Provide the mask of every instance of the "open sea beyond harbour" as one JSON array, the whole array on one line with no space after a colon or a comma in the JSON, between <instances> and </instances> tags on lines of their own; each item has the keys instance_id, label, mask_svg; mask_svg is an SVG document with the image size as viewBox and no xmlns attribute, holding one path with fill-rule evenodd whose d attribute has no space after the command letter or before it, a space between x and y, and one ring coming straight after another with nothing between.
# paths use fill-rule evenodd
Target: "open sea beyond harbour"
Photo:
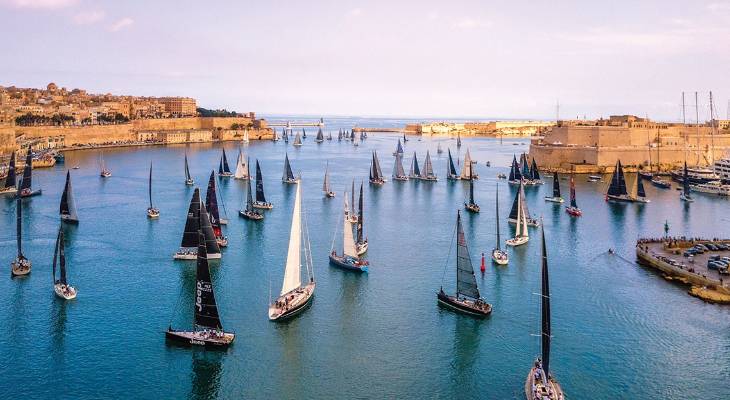
<instances>
[{"instance_id":1,"label":"open sea beyond harbour","mask_svg":"<svg viewBox=\"0 0 730 400\"><path fill-rule=\"evenodd\" d=\"M262 222L247 221L237 216L245 197L245 181L222 179L219 189L230 223L223 228L231 243L211 272L223 325L238 336L226 353L166 345L166 327L188 328L192 322L195 262L171 260L180 243L192 189L184 184L183 157L187 151L192 175L204 193L211 169L216 169L224 147L233 167L240 146L235 142L104 149L103 157L113 176L105 180L99 177L99 150L67 151L65 164L34 171L34 188L43 188L43 195L24 200L24 253L34 263L30 277L10 279L10 263L15 256L15 204L12 198L0 198L0 266L7 272L0 282L0 392L9 398L40 399L162 398L191 399L369 399L396 398L523 399L525 378L539 350L540 308L539 229L531 228L529 244L509 250L510 264L499 268L488 262L495 240L495 185L499 181L500 219L503 241L515 230L506 220L516 189L495 176L508 172L513 155L528 151L528 139L463 138L461 150L453 139L408 138L404 163L407 172L414 150L422 164L429 149L439 182L398 182L390 179L398 134L371 134L357 147L337 139L337 129L354 126L402 126L406 120L325 118L335 140L315 144L316 128L308 128L303 147L263 140L241 147L252 163L258 158L264 173L266 197L275 205ZM695 203L680 203L678 191L645 186L650 204L613 204L604 202L605 183L588 183L585 176L576 176L577 200L584 216L572 219L561 206L543 201L552 184L525 188L530 214L543 217L549 252L553 338L551 369L570 399L730 399L730 307L709 304L687 295L687 288L664 280L658 274L635 264L634 245L639 236L661 236L667 220L671 235L729 237L730 203L727 199L697 193ZM281 184L285 151L303 182L303 206L309 228L317 289L312 307L288 323L271 323L267 317L267 303L281 288L296 186ZM491 316L480 321L437 307L436 293L442 284L449 294L455 291L454 231L456 216L468 194L468 183L446 181L446 148L462 161L467 148L478 165L475 195L481 214L462 213L466 237L482 295L495 307ZM358 274L331 267L327 262L336 226L340 236L343 195L353 180L365 182L365 233L369 239L369 273ZM81 224L65 227L69 282L78 289L78 298L65 303L53 295L51 271L54 240L59 223L58 210L66 169L79 165L71 174ZM371 150L376 150L388 182L381 187L367 185ZM146 219L148 163L153 162L153 199L161 214L159 220ZM321 190L327 161L336 198L325 199ZM478 272L482 251L487 257L486 273ZM568 180L561 181L563 197L568 198ZM340 252L342 238L333 241ZM439 141L445 152L436 154Z\"/></svg>"}]
</instances>

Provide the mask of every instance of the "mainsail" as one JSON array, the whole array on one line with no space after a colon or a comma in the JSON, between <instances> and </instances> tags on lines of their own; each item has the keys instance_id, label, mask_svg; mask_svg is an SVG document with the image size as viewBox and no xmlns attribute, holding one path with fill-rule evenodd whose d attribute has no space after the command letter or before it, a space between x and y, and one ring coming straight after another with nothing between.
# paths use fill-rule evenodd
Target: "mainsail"
<instances>
[{"instance_id":1,"label":"mainsail","mask_svg":"<svg viewBox=\"0 0 730 400\"><path fill-rule=\"evenodd\" d=\"M198 188L195 189L190 203L183 235L180 247L185 248L193 248L198 246L198 231L200 230L199 223L200 201L200 192Z\"/></svg>"},{"instance_id":2,"label":"mainsail","mask_svg":"<svg viewBox=\"0 0 730 400\"><path fill-rule=\"evenodd\" d=\"M219 330L223 330L217 308L207 257L207 241L203 233L199 231L196 235L198 244L196 271L196 282L194 312L194 324L193 326L195 330L212 329Z\"/></svg>"},{"instance_id":3,"label":"mainsail","mask_svg":"<svg viewBox=\"0 0 730 400\"><path fill-rule=\"evenodd\" d=\"M452 156L451 157L450 149L447 149L448 157L448 176L450 177L454 177L458 176L458 174L455 167Z\"/></svg>"},{"instance_id":4,"label":"mainsail","mask_svg":"<svg viewBox=\"0 0 730 400\"><path fill-rule=\"evenodd\" d=\"M372 158L372 178L378 180L383 178L383 176L382 171L380 167L379 162L377 155L377 151L373 151Z\"/></svg>"},{"instance_id":5,"label":"mainsail","mask_svg":"<svg viewBox=\"0 0 730 400\"><path fill-rule=\"evenodd\" d=\"M571 174L570 181L570 206L574 208L577 208L576 195L574 179L574 178Z\"/></svg>"},{"instance_id":6,"label":"mainsail","mask_svg":"<svg viewBox=\"0 0 730 400\"><path fill-rule=\"evenodd\" d=\"M330 180L328 170L328 163L327 163L325 171L323 186L323 192L328 193L331 191L330 186Z\"/></svg>"},{"instance_id":7,"label":"mainsail","mask_svg":"<svg viewBox=\"0 0 730 400\"><path fill-rule=\"evenodd\" d=\"M468 179L477 178L478 176L477 174L472 172L473 166L473 162L472 162L469 150L467 149L464 160L464 163L461 174L461 179Z\"/></svg>"},{"instance_id":8,"label":"mainsail","mask_svg":"<svg viewBox=\"0 0 730 400\"><path fill-rule=\"evenodd\" d=\"M608 195L617 196L627 195L628 194L626 186L625 178L622 165L619 159L616 164L616 168L611 178L611 182L607 193Z\"/></svg>"},{"instance_id":9,"label":"mainsail","mask_svg":"<svg viewBox=\"0 0 730 400\"><path fill-rule=\"evenodd\" d=\"M16 188L16 155L14 151L11 154L10 160L4 186L5 189L12 188Z\"/></svg>"},{"instance_id":10,"label":"mainsail","mask_svg":"<svg viewBox=\"0 0 730 400\"><path fill-rule=\"evenodd\" d=\"M323 142L324 140L324 136L321 128L320 127L316 136L316 141L319 142Z\"/></svg>"},{"instance_id":11,"label":"mainsail","mask_svg":"<svg viewBox=\"0 0 730 400\"><path fill-rule=\"evenodd\" d=\"M645 189L641 178L637 174L637 196L642 198L646 197Z\"/></svg>"},{"instance_id":12,"label":"mainsail","mask_svg":"<svg viewBox=\"0 0 730 400\"><path fill-rule=\"evenodd\" d=\"M217 198L216 187L215 175L212 170L209 180L207 189L205 202L205 206L208 211L210 218L209 219L211 223L216 236L220 236L221 234L220 216L219 211Z\"/></svg>"},{"instance_id":13,"label":"mainsail","mask_svg":"<svg viewBox=\"0 0 730 400\"><path fill-rule=\"evenodd\" d=\"M253 211L253 198L251 186L251 181L247 179L247 200L245 209L248 213L249 212Z\"/></svg>"},{"instance_id":14,"label":"mainsail","mask_svg":"<svg viewBox=\"0 0 730 400\"><path fill-rule=\"evenodd\" d=\"M531 172L529 168L529 164L527 158L527 157L524 152L521 156L520 164L521 166L521 172L522 176L526 179L531 179Z\"/></svg>"},{"instance_id":15,"label":"mainsail","mask_svg":"<svg viewBox=\"0 0 730 400\"><path fill-rule=\"evenodd\" d=\"M302 138L298 132L295 137L293 145L298 146L302 145Z\"/></svg>"},{"instance_id":16,"label":"mainsail","mask_svg":"<svg viewBox=\"0 0 730 400\"><path fill-rule=\"evenodd\" d=\"M187 154L185 154L185 165L184 170L185 168L185 174L186 182L191 180L191 176L190 174L189 167L188 163Z\"/></svg>"},{"instance_id":17,"label":"mainsail","mask_svg":"<svg viewBox=\"0 0 730 400\"><path fill-rule=\"evenodd\" d=\"M550 296L548 270L548 264L544 228L543 226L542 231L542 243L541 288L541 342L542 354L541 358L543 371L545 376L549 376L550 347L551 343L551 325Z\"/></svg>"},{"instance_id":18,"label":"mainsail","mask_svg":"<svg viewBox=\"0 0 730 400\"><path fill-rule=\"evenodd\" d=\"M396 150L396 154L401 154L401 156L404 152L404 150L401 143L400 138L398 138L397 148Z\"/></svg>"},{"instance_id":19,"label":"mainsail","mask_svg":"<svg viewBox=\"0 0 730 400\"><path fill-rule=\"evenodd\" d=\"M435 177L429 151L427 149L427 153L424 164L424 168L422 174L422 178L431 178Z\"/></svg>"},{"instance_id":20,"label":"mainsail","mask_svg":"<svg viewBox=\"0 0 730 400\"><path fill-rule=\"evenodd\" d=\"M200 229L204 235L207 252L208 256L220 254L220 248L218 244L216 239L216 235L220 230L220 225L218 225L218 232L215 232L212 224L211 223L211 219L207 211L204 203L200 203L199 220L199 225Z\"/></svg>"},{"instance_id":21,"label":"mainsail","mask_svg":"<svg viewBox=\"0 0 730 400\"><path fill-rule=\"evenodd\" d=\"M239 149L239 152L236 164L236 169L234 175L234 179L249 179L249 164L244 156Z\"/></svg>"},{"instance_id":22,"label":"mainsail","mask_svg":"<svg viewBox=\"0 0 730 400\"><path fill-rule=\"evenodd\" d=\"M256 162L256 202L266 203L266 200L264 192L263 180L261 171L260 166L258 160Z\"/></svg>"},{"instance_id":23,"label":"mainsail","mask_svg":"<svg viewBox=\"0 0 730 400\"><path fill-rule=\"evenodd\" d=\"M60 204L60 211L59 209L61 215L68 215L71 220L78 220L76 209L71 183L70 176L70 171L67 171L66 181Z\"/></svg>"},{"instance_id":24,"label":"mainsail","mask_svg":"<svg viewBox=\"0 0 730 400\"><path fill-rule=\"evenodd\" d=\"M411 178L416 178L420 177L421 174L420 169L418 164L417 155L415 151L414 154L411 165L409 176Z\"/></svg>"},{"instance_id":25,"label":"mainsail","mask_svg":"<svg viewBox=\"0 0 730 400\"><path fill-rule=\"evenodd\" d=\"M283 283L280 295L283 295L301 286L301 253L302 231L301 192L301 184L297 184L297 189L293 213L286 264Z\"/></svg>"},{"instance_id":26,"label":"mainsail","mask_svg":"<svg viewBox=\"0 0 730 400\"><path fill-rule=\"evenodd\" d=\"M405 173L404 168L402 164L402 154L400 153L396 153L396 159L394 165L393 177L401 177L405 176Z\"/></svg>"},{"instance_id":27,"label":"mainsail","mask_svg":"<svg viewBox=\"0 0 730 400\"><path fill-rule=\"evenodd\" d=\"M285 161L283 177L282 179L285 181L290 181L294 180L294 175L288 158L288 154L286 154L285 157Z\"/></svg>"},{"instance_id":28,"label":"mainsail","mask_svg":"<svg viewBox=\"0 0 730 400\"><path fill-rule=\"evenodd\" d=\"M469 297L475 299L479 299L480 296L475 276L462 225L460 213L458 213L457 218L457 297L460 295Z\"/></svg>"},{"instance_id":29,"label":"mainsail","mask_svg":"<svg viewBox=\"0 0 730 400\"><path fill-rule=\"evenodd\" d=\"M222 155L222 161L221 159L222 165L222 172L225 173L230 173L230 167L227 158L226 154L225 149L221 149L223 150Z\"/></svg>"},{"instance_id":30,"label":"mainsail","mask_svg":"<svg viewBox=\"0 0 730 400\"><path fill-rule=\"evenodd\" d=\"M363 184L361 183L359 195L358 212L358 216L356 228L357 234L357 243L363 243L363 226L364 222L363 203Z\"/></svg>"},{"instance_id":31,"label":"mainsail","mask_svg":"<svg viewBox=\"0 0 730 400\"><path fill-rule=\"evenodd\" d=\"M522 180L523 177L520 170L519 165L516 160L516 156L513 155L513 159L509 177L509 181L517 181Z\"/></svg>"},{"instance_id":32,"label":"mainsail","mask_svg":"<svg viewBox=\"0 0 730 400\"><path fill-rule=\"evenodd\" d=\"M530 216L527 204L525 200L524 184L521 181L520 187L515 197L509 216L509 220L518 221L518 210L522 209L525 219L530 218Z\"/></svg>"},{"instance_id":33,"label":"mainsail","mask_svg":"<svg viewBox=\"0 0 730 400\"><path fill-rule=\"evenodd\" d=\"M496 215L495 224L496 222L496 247L497 249L501 249L500 231L499 214L499 194L498 187L499 189L499 184L497 184L496 187L495 203Z\"/></svg>"},{"instance_id":34,"label":"mainsail","mask_svg":"<svg viewBox=\"0 0 730 400\"><path fill-rule=\"evenodd\" d=\"M560 198L561 196L559 180L558 172L556 171L553 176L553 197L556 198Z\"/></svg>"},{"instance_id":35,"label":"mainsail","mask_svg":"<svg viewBox=\"0 0 730 400\"><path fill-rule=\"evenodd\" d=\"M537 165L534 157L533 157L532 161L531 170L530 168L531 179L536 181L541 179Z\"/></svg>"},{"instance_id":36,"label":"mainsail","mask_svg":"<svg viewBox=\"0 0 730 400\"><path fill-rule=\"evenodd\" d=\"M152 199L152 163L150 163L149 175L148 184L148 190L149 204L149 208L153 208Z\"/></svg>"},{"instance_id":37,"label":"mainsail","mask_svg":"<svg viewBox=\"0 0 730 400\"><path fill-rule=\"evenodd\" d=\"M54 283L66 285L67 284L66 269L65 250L63 229L60 226L54 248L54 255L52 268L53 270L53 275ZM57 264L59 269L59 279L55 279L56 275Z\"/></svg>"},{"instance_id":38,"label":"mainsail","mask_svg":"<svg viewBox=\"0 0 730 400\"><path fill-rule=\"evenodd\" d=\"M27 154L26 161L23 172L23 177L21 183L21 191L26 189L31 190L32 184L32 153L30 149L29 149Z\"/></svg>"},{"instance_id":39,"label":"mainsail","mask_svg":"<svg viewBox=\"0 0 730 400\"><path fill-rule=\"evenodd\" d=\"M357 257L357 252L355 247L355 243L353 238L353 234L352 225L350 221L349 222L346 214L344 218L343 229L343 252L344 256ZM345 211L347 211L347 202L345 199ZM354 209L354 203L353 206Z\"/></svg>"}]
</instances>

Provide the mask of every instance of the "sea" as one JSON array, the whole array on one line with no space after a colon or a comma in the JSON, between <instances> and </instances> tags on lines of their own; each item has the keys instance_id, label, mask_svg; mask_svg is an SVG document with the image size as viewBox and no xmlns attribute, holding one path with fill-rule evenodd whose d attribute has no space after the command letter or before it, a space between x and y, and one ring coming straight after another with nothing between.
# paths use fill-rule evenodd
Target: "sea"
<instances>
[{"instance_id":1,"label":"sea","mask_svg":"<svg viewBox=\"0 0 730 400\"><path fill-rule=\"evenodd\" d=\"M127 398L204 399L523 399L525 377L540 351L540 229L531 227L529 244L509 249L510 265L499 267L489 263L499 221L503 243L515 230L506 220L517 189L496 176L508 172L513 157L529 151L529 139L466 138L458 149L455 138L409 136L405 145L404 168L408 171L414 153L422 166L428 151L439 182L389 181L381 187L368 185L368 170L375 150L384 174L390 178L399 133L372 133L357 145L336 139L339 128L402 126L411 120L391 118L325 117L325 136L331 131L335 139L315 144L316 127L307 127L303 147L273 141L190 144L67 151L64 164L34 171L33 187L43 189L43 195L23 200L23 253L34 263L30 276L10 278L10 264L16 254L15 203L12 198L0 198L0 267L7 271L0 284L0 392L7 397L30 399L98 399ZM525 189L530 214L543 220L550 270L552 329L551 371L570 399L730 399L730 307L706 303L687 294L687 289L636 263L634 247L638 237L662 237L666 223L670 235L729 237L730 205L727 199L698 193L695 203L681 203L678 191L646 186L649 204L615 204L604 201L607 182L588 182L585 176L576 176L577 198L583 217L569 217L563 205L543 201L553 192L550 183ZM184 348L166 343L164 332L170 326L180 329L192 327L195 263L171 259L180 244L193 187L184 185L183 159L186 153L196 185L204 192L211 170L217 170L223 149L233 165L239 152L262 165L266 197L274 206L260 223L238 217L247 193L244 180L220 179L220 208L230 221L223 229L230 242L220 262L210 267L223 327L238 334L234 343L226 352ZM317 285L312 307L286 323L269 322L266 307L282 286L296 186L281 183L285 153L302 180L303 202ZM438 289L455 292L455 223L460 211L479 290L494 312L481 321L437 306ZM367 274L344 271L327 264L331 249L341 250L343 198L354 182L357 191L364 182L364 230L369 242ZM77 299L65 302L54 296L51 269L61 195L69 168L80 221L77 226L65 226L68 281L79 290ZM447 149L461 165L467 149L476 163L475 199L482 213L464 213L468 181L446 181ZM149 164L153 164L152 201L162 211L159 220L146 219ZM336 198L325 198L321 189L327 165ZM99 177L101 154L113 177ZM564 197L568 197L568 180L560 180ZM289 119L272 116L271 123ZM485 271L479 269L484 255Z\"/></svg>"}]
</instances>

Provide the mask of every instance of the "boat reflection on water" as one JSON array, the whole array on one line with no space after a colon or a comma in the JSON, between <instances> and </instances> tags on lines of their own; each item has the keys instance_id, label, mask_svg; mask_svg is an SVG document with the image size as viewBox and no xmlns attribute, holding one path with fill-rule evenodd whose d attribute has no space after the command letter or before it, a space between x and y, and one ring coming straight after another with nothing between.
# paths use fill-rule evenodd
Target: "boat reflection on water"
<instances>
[{"instance_id":1,"label":"boat reflection on water","mask_svg":"<svg viewBox=\"0 0 730 400\"><path fill-rule=\"evenodd\" d=\"M196 400L205 400L218 398L221 384L222 360L224 353L220 352L200 351L195 351L192 356L192 374L191 391L189 399Z\"/></svg>"}]
</instances>

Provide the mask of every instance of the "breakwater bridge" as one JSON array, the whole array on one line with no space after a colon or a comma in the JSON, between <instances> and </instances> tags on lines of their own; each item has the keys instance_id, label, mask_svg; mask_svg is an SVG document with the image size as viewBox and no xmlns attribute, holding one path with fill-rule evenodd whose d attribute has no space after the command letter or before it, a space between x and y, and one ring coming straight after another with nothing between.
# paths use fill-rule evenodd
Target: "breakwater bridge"
<instances>
[{"instance_id":1,"label":"breakwater bridge","mask_svg":"<svg viewBox=\"0 0 730 400\"><path fill-rule=\"evenodd\" d=\"M272 122L268 123L268 126L273 127L284 127L288 129L296 127L317 127L324 128L325 124L322 117L317 121L296 121L276 122Z\"/></svg>"}]
</instances>

